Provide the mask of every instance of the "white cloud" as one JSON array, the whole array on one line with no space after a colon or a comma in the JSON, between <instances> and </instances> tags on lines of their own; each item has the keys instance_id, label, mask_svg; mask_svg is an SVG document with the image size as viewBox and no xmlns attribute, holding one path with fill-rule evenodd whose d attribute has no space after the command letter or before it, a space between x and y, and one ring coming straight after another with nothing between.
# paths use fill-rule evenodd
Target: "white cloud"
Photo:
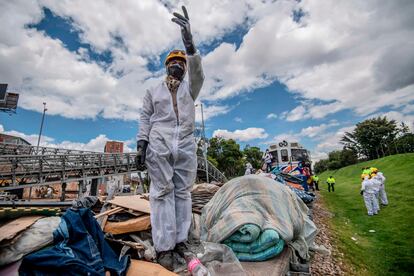
<instances>
[{"instance_id":1,"label":"white cloud","mask_svg":"<svg viewBox=\"0 0 414 276\"><path fill-rule=\"evenodd\" d=\"M235 117L234 120L235 121L239 123L242 123L243 121L243 119L239 117Z\"/></svg>"},{"instance_id":2,"label":"white cloud","mask_svg":"<svg viewBox=\"0 0 414 276\"><path fill-rule=\"evenodd\" d=\"M329 128L334 126L338 126L340 124L336 121L332 121L326 124L324 123L320 125L316 126L310 126L302 129L299 135L304 136L306 136L310 138L314 138L320 135L323 135L325 131Z\"/></svg>"},{"instance_id":3,"label":"white cloud","mask_svg":"<svg viewBox=\"0 0 414 276\"><path fill-rule=\"evenodd\" d=\"M277 119L278 118L277 114L273 113L269 113L266 118L269 119Z\"/></svg>"},{"instance_id":4,"label":"white cloud","mask_svg":"<svg viewBox=\"0 0 414 276\"><path fill-rule=\"evenodd\" d=\"M227 98L265 86L277 80L281 82L303 102L285 116L288 121L311 118L322 118L327 115L349 108L361 116L376 112L382 107L398 108L414 100L414 42L407 38L414 37L414 2L384 1L318 1L314 0L298 1L230 1L212 0L208 1L185 1L189 11L196 45L207 45L241 26L249 29L239 48L229 43L222 43L203 58L206 80L200 98L204 100L212 100L211 105L218 105L215 101ZM20 107L41 112L43 100L48 103L49 114L57 114L72 118L94 118L98 116L128 120L137 120L145 89L160 81L164 72L151 72L148 68L149 63L159 64L160 54L174 47L181 47L179 27L170 21L172 11L181 6L182 1L144 1L126 0L121 2L69 0L56 1L39 0L35 1L1 1L0 6L0 18L2 25L0 32L0 79L20 91ZM75 53L68 51L62 43L26 26L40 21L43 17L42 6L48 7L57 15L71 20L74 29L80 32L82 43L89 43L96 52L110 51L114 61L105 69L85 56L85 48ZM305 14L298 23L292 20L292 11L302 9Z\"/></svg>"},{"instance_id":5,"label":"white cloud","mask_svg":"<svg viewBox=\"0 0 414 276\"><path fill-rule=\"evenodd\" d=\"M213 137L221 137L227 139L231 139L240 141L244 142L256 139L263 139L268 137L268 135L263 128L257 128L251 127L253 128L248 128L243 130L227 131L229 130L218 129L213 132Z\"/></svg>"},{"instance_id":6,"label":"white cloud","mask_svg":"<svg viewBox=\"0 0 414 276\"><path fill-rule=\"evenodd\" d=\"M339 124L336 120L332 120L332 121L315 126L311 126L304 128L302 128L299 132L295 133L291 131L287 133L283 133L276 135L271 141L265 142L268 144L274 143L278 143L284 140L294 142L300 142L302 138L307 137L311 138L315 140L320 140L325 138L329 134L325 131L328 129L335 126L338 126Z\"/></svg>"},{"instance_id":7,"label":"white cloud","mask_svg":"<svg viewBox=\"0 0 414 276\"><path fill-rule=\"evenodd\" d=\"M203 104L203 112L204 120L206 121L214 117L228 113L231 109L232 108L226 105L207 105ZM200 105L197 105L195 111L195 118L196 122L201 122L202 120L202 116L201 109Z\"/></svg>"},{"instance_id":8,"label":"white cloud","mask_svg":"<svg viewBox=\"0 0 414 276\"><path fill-rule=\"evenodd\" d=\"M54 138L48 136L42 135L40 143L40 146L47 147L78 150L85 151L103 152L105 145L107 141L112 141L105 134L101 134L94 138L93 138L86 143L75 142L69 141L56 142ZM38 138L38 134L27 134L17 131L13 130L5 131L3 126L0 124L0 132L9 135L20 137L24 139L33 145L37 145ZM124 142L124 152L132 152L135 147L135 141L133 139L120 142Z\"/></svg>"},{"instance_id":9,"label":"white cloud","mask_svg":"<svg viewBox=\"0 0 414 276\"><path fill-rule=\"evenodd\" d=\"M408 104L410 105L406 105L402 110L402 113L405 114L410 114L414 113L414 104Z\"/></svg>"},{"instance_id":10,"label":"white cloud","mask_svg":"<svg viewBox=\"0 0 414 276\"><path fill-rule=\"evenodd\" d=\"M265 85L276 79L284 83L288 89L309 102L297 107L286 116L287 120L292 121L309 118L322 118L328 114L349 108L361 115L367 115L385 106L398 107L414 99L414 43L406 38L414 36L413 21L414 3L389 2L385 5L380 1L347 1L343 2L331 1L309 1L293 4L287 1L277 1L272 7L279 7L270 14L263 14L245 36L239 50L232 45L223 43L206 57L206 70L214 76L208 85L211 99L227 97ZM306 14L298 24L289 17L293 8L302 8ZM216 67L217 61L223 61L224 66ZM326 103L313 102L316 98ZM362 99L370 99L368 103Z\"/></svg>"},{"instance_id":11,"label":"white cloud","mask_svg":"<svg viewBox=\"0 0 414 276\"><path fill-rule=\"evenodd\" d=\"M346 132L351 132L354 130L355 126L346 126L348 127L343 127L339 129L335 132L333 132L328 135L326 135L326 138L317 145L315 149L317 151L325 152L327 153L331 151L341 149L343 148L343 144L340 143L341 138L343 137Z\"/></svg>"}]
</instances>

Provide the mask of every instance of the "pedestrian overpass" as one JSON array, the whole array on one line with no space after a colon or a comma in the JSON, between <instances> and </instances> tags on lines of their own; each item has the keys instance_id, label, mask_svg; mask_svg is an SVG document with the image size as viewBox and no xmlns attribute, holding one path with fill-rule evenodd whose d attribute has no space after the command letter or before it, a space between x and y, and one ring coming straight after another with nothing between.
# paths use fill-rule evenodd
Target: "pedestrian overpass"
<instances>
[{"instance_id":1,"label":"pedestrian overpass","mask_svg":"<svg viewBox=\"0 0 414 276\"><path fill-rule=\"evenodd\" d=\"M63 188L68 182L79 182L79 191L83 190L87 180L92 180L91 191L92 194L96 194L96 188L99 182L104 181L106 177L122 175L129 175L133 173L142 171L136 165L135 160L136 152L126 153L103 153L97 152L33 146L0 143L0 190L7 190L51 184L61 183ZM200 156L197 157L198 171L198 176L202 178L208 174L210 181L225 182L227 181L226 177L212 164Z\"/></svg>"}]
</instances>

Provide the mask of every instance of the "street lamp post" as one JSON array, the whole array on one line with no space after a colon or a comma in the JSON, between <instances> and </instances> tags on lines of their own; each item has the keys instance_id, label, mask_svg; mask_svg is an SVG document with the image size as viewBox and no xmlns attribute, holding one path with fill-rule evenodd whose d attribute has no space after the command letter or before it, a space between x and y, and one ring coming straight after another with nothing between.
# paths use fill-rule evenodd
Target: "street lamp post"
<instances>
[{"instance_id":1,"label":"street lamp post","mask_svg":"<svg viewBox=\"0 0 414 276\"><path fill-rule=\"evenodd\" d=\"M44 107L42 117L40 129L39 134L38 140L37 143L36 154L37 156L39 152L39 148L41 136L44 122L45 112L47 111L46 106L46 102L43 102ZM29 192L29 199L27 200L31 201L32 189L32 187L30 187Z\"/></svg>"},{"instance_id":2,"label":"street lamp post","mask_svg":"<svg viewBox=\"0 0 414 276\"><path fill-rule=\"evenodd\" d=\"M207 153L207 146L205 132L204 116L203 111L203 105L204 104L200 103L201 110L202 122L202 130L203 148L203 156L205 160L206 176L206 180L208 184L209 182L208 166ZM198 104L194 105L197 106L198 106Z\"/></svg>"},{"instance_id":3,"label":"street lamp post","mask_svg":"<svg viewBox=\"0 0 414 276\"><path fill-rule=\"evenodd\" d=\"M45 113L47 110L46 106L46 102L43 102L44 107L43 112L41 123L40 130L37 143L37 147L36 151L38 154L40 142L41 138L42 132L44 121Z\"/></svg>"}]
</instances>

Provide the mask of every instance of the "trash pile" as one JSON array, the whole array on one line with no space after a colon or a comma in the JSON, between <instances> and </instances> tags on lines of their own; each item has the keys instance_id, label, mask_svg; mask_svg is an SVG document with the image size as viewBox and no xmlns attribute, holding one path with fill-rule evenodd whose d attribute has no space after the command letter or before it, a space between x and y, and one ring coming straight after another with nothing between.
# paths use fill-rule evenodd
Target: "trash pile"
<instances>
[{"instance_id":1,"label":"trash pile","mask_svg":"<svg viewBox=\"0 0 414 276\"><path fill-rule=\"evenodd\" d=\"M53 213L43 213L39 215L17 216L10 217L8 222L0 225L0 275L10 272L23 275L55 275L59 274L78 275L82 274L103 275L108 271L112 275L177 275L188 275L186 260L175 255L174 274L156 263L157 255L153 247L151 232L151 211L148 194L137 195L117 196L107 200L103 204L95 197L85 197L75 200L70 208L65 209L62 216L57 216ZM299 265L309 259L309 248L312 244L317 229L307 215L307 207L294 192L275 180L260 176L251 175L233 179L222 186L208 183L194 185L192 192L192 201L193 218L189 236L188 247L207 269L211 275L249 275L248 263L271 260L280 255L285 263L290 259L293 264ZM264 267L272 268L272 263L263 262ZM293 254L286 253L287 247Z\"/></svg>"}]
</instances>

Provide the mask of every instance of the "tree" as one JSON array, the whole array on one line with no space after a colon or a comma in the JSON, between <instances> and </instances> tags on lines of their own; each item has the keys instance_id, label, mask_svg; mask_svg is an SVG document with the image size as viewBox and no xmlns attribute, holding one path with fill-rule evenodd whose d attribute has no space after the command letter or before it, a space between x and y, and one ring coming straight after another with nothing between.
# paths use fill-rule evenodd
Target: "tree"
<instances>
[{"instance_id":1,"label":"tree","mask_svg":"<svg viewBox=\"0 0 414 276\"><path fill-rule=\"evenodd\" d=\"M261 167L261 165L263 153L258 147L251 147L250 145L246 145L246 146L243 151L244 156L246 161L250 163L253 167L253 168L257 169Z\"/></svg>"},{"instance_id":2,"label":"tree","mask_svg":"<svg viewBox=\"0 0 414 276\"><path fill-rule=\"evenodd\" d=\"M207 152L209 160L213 159L217 161L217 168L225 174L229 178L241 175L244 171L244 167L243 154L241 150L239 145L235 141L231 139L227 140L223 138L219 137L215 137L210 140L210 145Z\"/></svg>"},{"instance_id":3,"label":"tree","mask_svg":"<svg viewBox=\"0 0 414 276\"><path fill-rule=\"evenodd\" d=\"M395 144L395 146L398 151L397 153L403 153L410 152L414 152L414 134L412 133L407 133L396 139Z\"/></svg>"},{"instance_id":4,"label":"tree","mask_svg":"<svg viewBox=\"0 0 414 276\"><path fill-rule=\"evenodd\" d=\"M327 170L328 170L328 166L327 165L329 161L327 160L329 159L323 159L319 160L319 161L315 163L314 168L314 172L317 174L319 174Z\"/></svg>"},{"instance_id":5,"label":"tree","mask_svg":"<svg viewBox=\"0 0 414 276\"><path fill-rule=\"evenodd\" d=\"M324 159L319 161L315 163L314 169L315 173L320 173L326 170L336 170L346 166L354 164L358 162L358 158L356 152L353 150L344 148L343 150L339 150L333 151L328 154L328 159Z\"/></svg>"},{"instance_id":6,"label":"tree","mask_svg":"<svg viewBox=\"0 0 414 276\"><path fill-rule=\"evenodd\" d=\"M355 164L358 162L358 158L357 153L355 150L351 149L345 149L345 148L341 151L340 158L341 167L344 167L350 165Z\"/></svg>"},{"instance_id":7,"label":"tree","mask_svg":"<svg viewBox=\"0 0 414 276\"><path fill-rule=\"evenodd\" d=\"M391 154L391 147L399 131L395 120L389 120L385 117L379 117L366 120L357 124L353 132L346 132L341 141L344 145L345 148L355 151L361 156L366 156L369 160L382 157L387 154Z\"/></svg>"}]
</instances>

